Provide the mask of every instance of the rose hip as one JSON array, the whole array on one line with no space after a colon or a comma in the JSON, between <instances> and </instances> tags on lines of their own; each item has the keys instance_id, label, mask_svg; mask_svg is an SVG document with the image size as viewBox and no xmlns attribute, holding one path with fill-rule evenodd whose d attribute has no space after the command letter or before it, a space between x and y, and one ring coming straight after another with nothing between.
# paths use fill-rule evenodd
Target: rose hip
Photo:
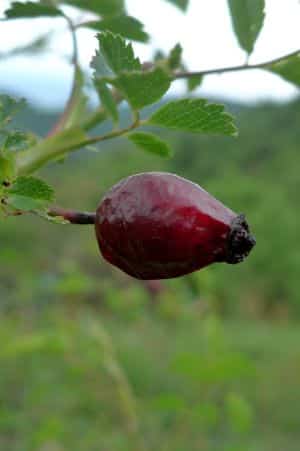
<instances>
[{"instance_id":1,"label":"rose hip","mask_svg":"<svg viewBox=\"0 0 300 451\"><path fill-rule=\"evenodd\" d=\"M178 277L200 269L215 262L238 263L244 260L255 244L255 238L251 235L244 215L238 215L217 200L198 185L174 174L158 172L151 172L134 175L122 180L108 191L97 209L95 222L96 234L101 252L105 259L128 274L139 279L161 279Z\"/></svg>"}]
</instances>

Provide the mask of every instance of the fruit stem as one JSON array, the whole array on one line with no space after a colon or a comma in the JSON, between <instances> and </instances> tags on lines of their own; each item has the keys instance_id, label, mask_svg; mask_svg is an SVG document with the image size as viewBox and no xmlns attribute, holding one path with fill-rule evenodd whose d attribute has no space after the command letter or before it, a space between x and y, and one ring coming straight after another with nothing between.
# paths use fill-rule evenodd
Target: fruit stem
<instances>
[{"instance_id":1,"label":"fruit stem","mask_svg":"<svg viewBox=\"0 0 300 451\"><path fill-rule=\"evenodd\" d=\"M96 213L92 212L82 212L66 209L59 207L53 207L48 210L48 214L51 216L56 217L61 217L72 224L87 225L95 224Z\"/></svg>"}]
</instances>

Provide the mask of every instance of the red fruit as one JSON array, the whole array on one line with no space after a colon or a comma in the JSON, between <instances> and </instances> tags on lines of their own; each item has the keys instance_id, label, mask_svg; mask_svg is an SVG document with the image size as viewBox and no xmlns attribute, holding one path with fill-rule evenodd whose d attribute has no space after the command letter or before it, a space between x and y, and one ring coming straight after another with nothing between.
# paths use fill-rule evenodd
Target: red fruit
<instances>
[{"instance_id":1,"label":"red fruit","mask_svg":"<svg viewBox=\"0 0 300 451\"><path fill-rule=\"evenodd\" d=\"M134 175L122 180L110 189L101 202L96 213L96 233L100 249L105 259L128 274L139 279L160 279L177 277L200 269L215 262L239 263L249 254L256 241L251 235L244 215L237 215L196 184L174 174L155 172Z\"/></svg>"}]
</instances>

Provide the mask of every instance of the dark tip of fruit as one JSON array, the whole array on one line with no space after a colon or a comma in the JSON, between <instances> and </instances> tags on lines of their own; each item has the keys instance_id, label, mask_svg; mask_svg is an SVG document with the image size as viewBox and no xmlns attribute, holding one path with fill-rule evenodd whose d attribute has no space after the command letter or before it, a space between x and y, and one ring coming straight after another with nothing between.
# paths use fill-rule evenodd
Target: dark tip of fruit
<instances>
[{"instance_id":1,"label":"dark tip of fruit","mask_svg":"<svg viewBox=\"0 0 300 451\"><path fill-rule=\"evenodd\" d=\"M232 222L229 237L227 255L226 262L231 264L235 264L243 261L249 254L251 250L255 245L256 241L253 235L250 234L249 227L244 215L240 213Z\"/></svg>"}]
</instances>

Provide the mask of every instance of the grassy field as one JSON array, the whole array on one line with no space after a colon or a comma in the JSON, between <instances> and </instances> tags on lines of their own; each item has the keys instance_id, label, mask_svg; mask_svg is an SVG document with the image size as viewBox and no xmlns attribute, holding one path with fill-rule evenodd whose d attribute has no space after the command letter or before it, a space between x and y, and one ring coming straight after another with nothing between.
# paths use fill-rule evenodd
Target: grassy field
<instances>
[{"instance_id":1,"label":"grassy field","mask_svg":"<svg viewBox=\"0 0 300 451\"><path fill-rule=\"evenodd\" d=\"M169 320L159 311L142 312L125 321L119 316L89 307L65 305L53 307L46 306L34 315L6 314L1 317L0 338L1 342L0 403L0 448L9 451L57 450L172 451L196 450L211 451L295 451L299 449L300 437L299 423L300 411L300 352L299 348L300 332L298 327L260 322L220 321L215 316L199 314L196 306L186 312L183 319Z\"/></svg>"}]
</instances>

